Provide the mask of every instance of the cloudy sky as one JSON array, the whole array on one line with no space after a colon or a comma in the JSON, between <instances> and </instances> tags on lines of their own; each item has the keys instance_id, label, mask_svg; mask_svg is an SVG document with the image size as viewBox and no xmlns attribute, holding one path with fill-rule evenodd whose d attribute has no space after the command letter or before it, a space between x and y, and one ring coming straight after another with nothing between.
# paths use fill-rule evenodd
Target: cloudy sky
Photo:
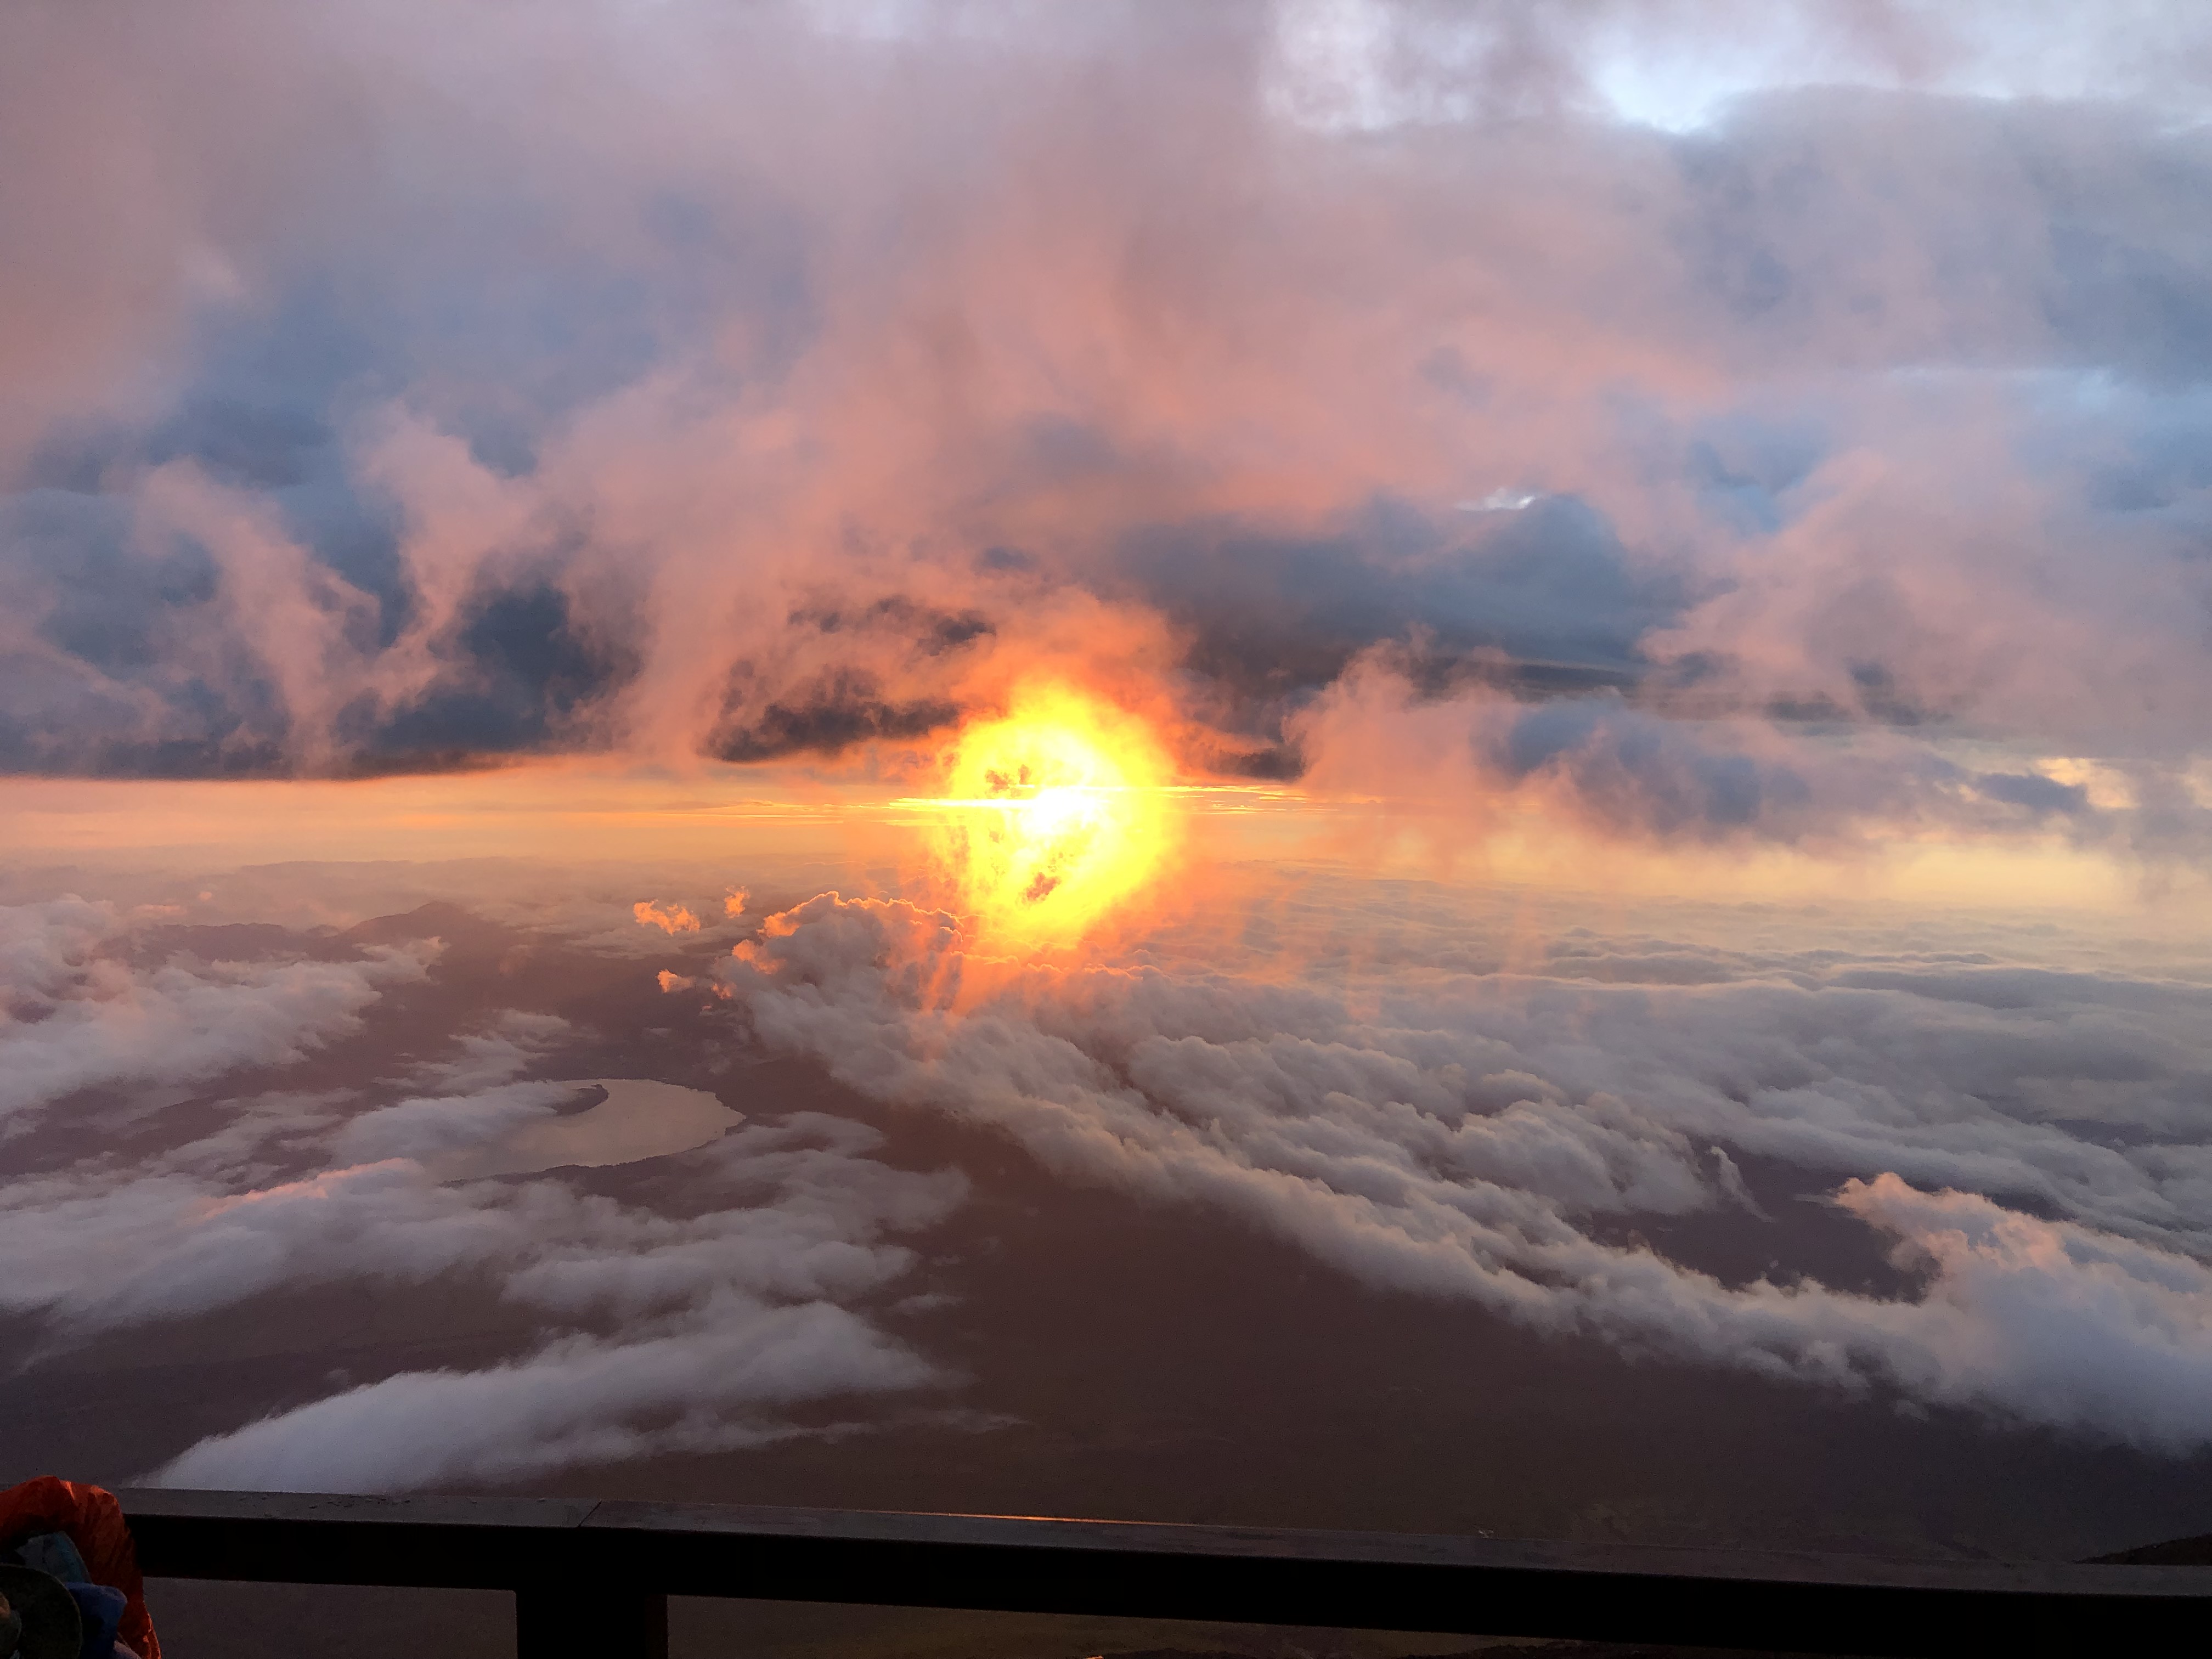
<instances>
[{"instance_id":1,"label":"cloudy sky","mask_svg":"<svg viewBox=\"0 0 2212 1659\"><path fill-rule=\"evenodd\" d=\"M1763 1392L1790 1431L1957 1461L2051 1456L2110 1518L2025 1539L1996 1487L1978 1520L1865 1522L1892 1546L2069 1548L2191 1528L2212 1431L2212 27L2187 5L1225 3L1203 6L560 0L531 7L213 2L185 11L34 2L0 19L0 1296L24 1400L166 1366L204 1390L175 1416L113 1382L112 1432L73 1441L112 1478L337 1490L623 1480L738 1496L750 1468L836 1483L870 1440L987 1468L1052 1425L1131 1408L1105 1384L1058 1405L1010 1380L1057 1328L1008 1261L1054 1259L1141 1298L1121 1267L1175 1237L1237 1260L1252 1308L1314 1273L1402 1337L1462 1328L1493 1362L1584 1379L1609 1422L1664 1421L1679 1378ZM998 1501L1182 1513L1170 1489L1106 1492L1070 1463L1066 1486ZM1583 1510L1454 1514L1454 1524L1573 1528L1620 1496L1591 1486ZM1085 1268L1048 1217L1110 1214ZM1166 1328L1116 1302L1132 1352L1162 1358ZM1435 1524L1413 1491L1362 1522ZM1319 1486L1283 1512L1339 1515Z\"/></svg>"}]
</instances>

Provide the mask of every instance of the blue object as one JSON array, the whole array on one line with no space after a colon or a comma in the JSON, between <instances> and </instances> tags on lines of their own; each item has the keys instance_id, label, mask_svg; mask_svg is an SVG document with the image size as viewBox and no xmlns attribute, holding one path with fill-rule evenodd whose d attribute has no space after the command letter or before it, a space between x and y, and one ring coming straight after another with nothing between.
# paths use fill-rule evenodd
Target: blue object
<instances>
[{"instance_id":1,"label":"blue object","mask_svg":"<svg viewBox=\"0 0 2212 1659\"><path fill-rule=\"evenodd\" d=\"M89 1582L90 1574L76 1546L65 1533L56 1531L34 1534L23 1540L15 1547L15 1556L19 1563L67 1583Z\"/></svg>"},{"instance_id":2,"label":"blue object","mask_svg":"<svg viewBox=\"0 0 2212 1659\"><path fill-rule=\"evenodd\" d=\"M127 1606L127 1599L119 1590L103 1585L73 1581L64 1585L76 1602L82 1620L83 1634L79 1659L112 1659L120 1620Z\"/></svg>"}]
</instances>

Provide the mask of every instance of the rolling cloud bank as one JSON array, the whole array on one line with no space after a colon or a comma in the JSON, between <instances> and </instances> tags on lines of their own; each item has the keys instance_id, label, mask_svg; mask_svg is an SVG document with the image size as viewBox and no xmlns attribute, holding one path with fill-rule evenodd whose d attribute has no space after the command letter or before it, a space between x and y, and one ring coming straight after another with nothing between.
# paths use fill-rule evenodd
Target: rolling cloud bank
<instances>
[{"instance_id":1,"label":"rolling cloud bank","mask_svg":"<svg viewBox=\"0 0 2212 1659\"><path fill-rule=\"evenodd\" d=\"M1545 1331L1592 1333L1634 1351L1723 1363L1856 1392L1883 1383L1909 1396L2185 1451L2211 1443L2212 1152L2201 1136L2205 991L1966 963L1764 963L1708 953L1705 983L1600 985L1546 976L1425 973L1403 960L1334 992L1227 975L1104 968L1064 973L965 955L956 921L902 903L823 896L779 919L723 969L720 981L769 1043L809 1054L863 1091L995 1125L1063 1177L1229 1211L1372 1283L1473 1301ZM1603 1223L1738 1206L1766 1221L1733 1160L1749 1154L1844 1180L1829 1200L1880 1234L1922 1282L1907 1296L1844 1294L1785 1271L1734 1284L1676 1263Z\"/></svg>"}]
</instances>

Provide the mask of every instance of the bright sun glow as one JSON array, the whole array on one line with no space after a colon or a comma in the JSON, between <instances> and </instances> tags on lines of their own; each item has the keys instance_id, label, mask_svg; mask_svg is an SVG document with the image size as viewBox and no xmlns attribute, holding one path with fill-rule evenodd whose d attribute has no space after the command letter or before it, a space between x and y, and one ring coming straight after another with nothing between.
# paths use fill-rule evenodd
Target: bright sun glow
<instances>
[{"instance_id":1,"label":"bright sun glow","mask_svg":"<svg viewBox=\"0 0 2212 1659\"><path fill-rule=\"evenodd\" d=\"M958 890L962 907L990 937L1030 945L1069 943L1141 892L1160 869L1172 845L1174 823L1168 791L1170 761L1149 729L1137 718L1065 685L1030 687L1017 695L1006 717L965 728L947 754L945 795L931 804L950 811L938 844L940 857Z\"/></svg>"}]
</instances>

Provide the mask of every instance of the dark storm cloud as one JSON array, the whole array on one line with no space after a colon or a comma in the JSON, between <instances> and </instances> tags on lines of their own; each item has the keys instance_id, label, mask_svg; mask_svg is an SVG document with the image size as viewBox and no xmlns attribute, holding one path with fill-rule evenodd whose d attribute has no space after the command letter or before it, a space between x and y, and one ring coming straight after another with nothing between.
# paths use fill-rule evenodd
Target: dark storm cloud
<instances>
[{"instance_id":1,"label":"dark storm cloud","mask_svg":"<svg viewBox=\"0 0 2212 1659\"><path fill-rule=\"evenodd\" d=\"M1676 724L1641 713L1613 696L1547 703L1521 713L1504 733L1496 763L1510 777L1549 772L1571 781L1576 794L1599 814L1663 838L1701 830L1717 832L1798 817L1812 799L1812 789L1796 771L1742 753L1715 752Z\"/></svg>"},{"instance_id":2,"label":"dark storm cloud","mask_svg":"<svg viewBox=\"0 0 2212 1659\"><path fill-rule=\"evenodd\" d=\"M960 704L944 697L887 699L879 672L847 662L851 655L896 670L954 656L998 632L992 619L977 610L942 611L896 593L870 603L843 605L830 599L793 611L781 659L771 665L743 660L732 666L720 718L701 743L702 751L720 760L747 763L807 755L834 757L865 743L910 741L956 725L963 713ZM805 672L808 661L825 665Z\"/></svg>"},{"instance_id":3,"label":"dark storm cloud","mask_svg":"<svg viewBox=\"0 0 2212 1659\"><path fill-rule=\"evenodd\" d=\"M704 751L716 758L738 763L760 762L805 754L835 756L867 741L914 739L954 725L960 717L960 708L948 702L922 701L896 704L884 701L874 677L855 670L833 671L744 716L728 713L705 739Z\"/></svg>"},{"instance_id":4,"label":"dark storm cloud","mask_svg":"<svg viewBox=\"0 0 2212 1659\"><path fill-rule=\"evenodd\" d=\"M2036 812L2077 813L2087 809L2087 791L2083 786L2063 783L2039 775L1986 774L1974 780L1975 789L1989 799L2027 808Z\"/></svg>"},{"instance_id":5,"label":"dark storm cloud","mask_svg":"<svg viewBox=\"0 0 2212 1659\"><path fill-rule=\"evenodd\" d=\"M1209 526L1159 526L1133 536L1119 562L1137 592L1191 635L1185 665L1205 681L1249 702L1255 714L1331 683L1361 650L1390 641L1408 645L1425 678L1440 690L1473 678L1542 691L1632 682L1643 665L1637 644L1647 629L1680 613L1685 586L1673 573L1637 567L1601 514L1571 498L1542 498L1515 510L1465 510L1437 521L1413 506L1381 502L1361 512L1344 535L1299 540Z\"/></svg>"},{"instance_id":6,"label":"dark storm cloud","mask_svg":"<svg viewBox=\"0 0 2212 1659\"><path fill-rule=\"evenodd\" d=\"M635 656L622 641L609 641L577 625L570 598L550 583L482 592L460 610L453 667L404 710L380 718L365 711L357 729L342 714L342 736L363 757L399 758L448 751L501 753L551 747L575 715L619 689L637 670Z\"/></svg>"}]
</instances>

